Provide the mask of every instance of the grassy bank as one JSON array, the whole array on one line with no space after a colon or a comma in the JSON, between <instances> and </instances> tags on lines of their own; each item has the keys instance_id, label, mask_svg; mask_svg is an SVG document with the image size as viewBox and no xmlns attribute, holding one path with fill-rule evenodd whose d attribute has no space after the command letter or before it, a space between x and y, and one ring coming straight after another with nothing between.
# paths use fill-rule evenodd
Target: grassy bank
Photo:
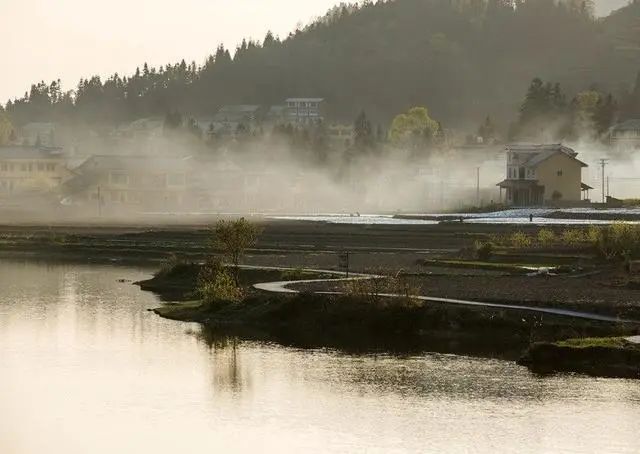
<instances>
[{"instance_id":1,"label":"grassy bank","mask_svg":"<svg viewBox=\"0 0 640 454\"><path fill-rule=\"evenodd\" d=\"M556 342L540 342L532 344L518 362L535 372L543 374L559 372L572 372L586 374L593 376L617 378L640 378L640 345L633 343L621 337L610 337L606 338L586 338L572 339Z\"/></svg>"},{"instance_id":2,"label":"grassy bank","mask_svg":"<svg viewBox=\"0 0 640 454\"><path fill-rule=\"evenodd\" d=\"M427 350L517 358L531 340L555 340L581 336L622 335L629 334L628 327L568 318L486 308L473 308L420 302L405 298L397 299L378 297L353 290L342 296L310 294L276 295L256 292L250 289L251 284L271 281L332 278L336 276L296 271L242 269L240 275L245 294L243 299L235 303L219 301L207 303L196 299L196 278L201 266L192 264L179 264L158 273L153 279L138 284L144 289L154 291L166 300L181 301L154 309L158 315L173 320L203 323L207 329L248 339L272 341L298 347L324 347L362 351L422 351Z\"/></svg>"}]
</instances>

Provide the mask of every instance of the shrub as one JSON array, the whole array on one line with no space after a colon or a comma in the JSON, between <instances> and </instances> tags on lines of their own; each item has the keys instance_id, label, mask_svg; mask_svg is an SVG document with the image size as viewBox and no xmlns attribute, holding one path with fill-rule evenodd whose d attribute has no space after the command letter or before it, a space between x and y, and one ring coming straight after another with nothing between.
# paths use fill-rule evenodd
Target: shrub
<instances>
[{"instance_id":1,"label":"shrub","mask_svg":"<svg viewBox=\"0 0 640 454\"><path fill-rule=\"evenodd\" d=\"M235 283L235 279L225 266L219 260L210 260L203 267L198 277L198 292L206 304L212 304L223 301L226 302L237 302L241 300L243 296L242 291Z\"/></svg>"},{"instance_id":2,"label":"shrub","mask_svg":"<svg viewBox=\"0 0 640 454\"><path fill-rule=\"evenodd\" d=\"M586 241L591 244L595 246L596 246L602 234L601 232L603 228L592 224L593 225L590 225L586 233Z\"/></svg>"},{"instance_id":3,"label":"shrub","mask_svg":"<svg viewBox=\"0 0 640 454\"><path fill-rule=\"evenodd\" d=\"M532 241L530 237L526 233L519 231L520 232L513 233L510 237L510 242L513 247L520 248L526 248L532 246Z\"/></svg>"},{"instance_id":4,"label":"shrub","mask_svg":"<svg viewBox=\"0 0 640 454\"><path fill-rule=\"evenodd\" d=\"M562 237L562 241L567 245L576 245L587 242L588 239L584 232L580 229L568 229L563 232Z\"/></svg>"},{"instance_id":5,"label":"shrub","mask_svg":"<svg viewBox=\"0 0 640 454\"><path fill-rule=\"evenodd\" d=\"M309 278L311 275L302 268L298 268L294 269L288 270L282 272L281 279L284 280L289 281L304 280Z\"/></svg>"},{"instance_id":6,"label":"shrub","mask_svg":"<svg viewBox=\"0 0 640 454\"><path fill-rule=\"evenodd\" d=\"M546 229L541 229L538 233L537 238L540 245L547 246L553 244L556 240L556 236L554 232L552 230Z\"/></svg>"},{"instance_id":7,"label":"shrub","mask_svg":"<svg viewBox=\"0 0 640 454\"><path fill-rule=\"evenodd\" d=\"M188 265L182 258L175 254L171 254L162 264L159 270L155 274L156 277L160 277L167 276L171 274L183 266Z\"/></svg>"},{"instance_id":8,"label":"shrub","mask_svg":"<svg viewBox=\"0 0 640 454\"><path fill-rule=\"evenodd\" d=\"M594 244L602 257L609 260L619 259L624 259L628 261L640 255L640 227L636 225L621 223L617 223L604 228L599 229L598 236Z\"/></svg>"},{"instance_id":9,"label":"shrub","mask_svg":"<svg viewBox=\"0 0 640 454\"><path fill-rule=\"evenodd\" d=\"M360 298L372 304L380 304L384 301L408 304L416 302L414 296L419 294L419 289L412 286L405 276L399 272L394 275L389 275L385 276L379 272L377 278L357 278L347 281L345 287L345 294L349 296ZM383 295L397 295L393 299Z\"/></svg>"},{"instance_id":10,"label":"shrub","mask_svg":"<svg viewBox=\"0 0 640 454\"><path fill-rule=\"evenodd\" d=\"M485 261L489 260L493 254L494 245L490 242L486 242L476 241L475 246L475 254L476 258L480 260Z\"/></svg>"}]
</instances>

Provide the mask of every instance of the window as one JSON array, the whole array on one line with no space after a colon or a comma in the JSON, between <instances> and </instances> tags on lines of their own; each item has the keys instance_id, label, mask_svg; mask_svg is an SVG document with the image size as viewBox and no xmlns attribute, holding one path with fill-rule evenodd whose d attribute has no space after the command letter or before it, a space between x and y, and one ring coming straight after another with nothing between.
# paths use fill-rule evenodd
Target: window
<instances>
[{"instance_id":1,"label":"window","mask_svg":"<svg viewBox=\"0 0 640 454\"><path fill-rule=\"evenodd\" d=\"M110 175L110 182L115 185L127 185L128 183L128 178L127 174L119 172L112 172Z\"/></svg>"},{"instance_id":2,"label":"window","mask_svg":"<svg viewBox=\"0 0 640 454\"><path fill-rule=\"evenodd\" d=\"M185 184L185 175L182 173L170 173L168 174L167 175L167 186L184 186Z\"/></svg>"},{"instance_id":3,"label":"window","mask_svg":"<svg viewBox=\"0 0 640 454\"><path fill-rule=\"evenodd\" d=\"M8 166L7 163L3 163L0 165L0 169L3 171L7 171L8 170Z\"/></svg>"},{"instance_id":4,"label":"window","mask_svg":"<svg viewBox=\"0 0 640 454\"><path fill-rule=\"evenodd\" d=\"M564 176L563 175L563 171L562 170L558 170L557 172L557 176L560 177Z\"/></svg>"},{"instance_id":5,"label":"window","mask_svg":"<svg viewBox=\"0 0 640 454\"><path fill-rule=\"evenodd\" d=\"M37 169L40 173L41 172L45 170L45 164L43 163L37 163Z\"/></svg>"},{"instance_id":6,"label":"window","mask_svg":"<svg viewBox=\"0 0 640 454\"><path fill-rule=\"evenodd\" d=\"M27 165L24 163L20 165L20 167L21 171L26 172L27 170Z\"/></svg>"},{"instance_id":7,"label":"window","mask_svg":"<svg viewBox=\"0 0 640 454\"><path fill-rule=\"evenodd\" d=\"M28 171L31 172L33 171L33 165L34 164L30 163L28 165Z\"/></svg>"},{"instance_id":8,"label":"window","mask_svg":"<svg viewBox=\"0 0 640 454\"><path fill-rule=\"evenodd\" d=\"M46 170L50 172L56 171L55 170L56 165L51 163L50 164L46 164Z\"/></svg>"}]
</instances>

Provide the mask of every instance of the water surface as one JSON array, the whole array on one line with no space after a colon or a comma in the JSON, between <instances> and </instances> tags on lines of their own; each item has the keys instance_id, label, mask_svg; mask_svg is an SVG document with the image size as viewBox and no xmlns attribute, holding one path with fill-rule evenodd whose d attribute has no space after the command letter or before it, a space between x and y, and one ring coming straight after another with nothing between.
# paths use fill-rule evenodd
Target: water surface
<instances>
[{"instance_id":1,"label":"water surface","mask_svg":"<svg viewBox=\"0 0 640 454\"><path fill-rule=\"evenodd\" d=\"M148 271L124 267L89 265L62 265L0 260L0 453L52 453L333 452L532 452L591 452L638 453L640 425L640 387L638 382L569 376L539 379L511 362L434 354L402 358L387 356L352 356L326 351L304 351L276 346L229 340L208 342L200 335L198 326L163 320L146 310L158 304L156 298L119 279L135 280L148 276Z\"/></svg>"}]
</instances>

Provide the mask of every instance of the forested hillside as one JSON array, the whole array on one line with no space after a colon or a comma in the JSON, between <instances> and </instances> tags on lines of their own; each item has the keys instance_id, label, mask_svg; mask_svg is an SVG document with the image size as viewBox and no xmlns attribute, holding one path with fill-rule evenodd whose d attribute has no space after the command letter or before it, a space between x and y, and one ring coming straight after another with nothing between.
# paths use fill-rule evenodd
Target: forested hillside
<instances>
[{"instance_id":1,"label":"forested hillside","mask_svg":"<svg viewBox=\"0 0 640 454\"><path fill-rule=\"evenodd\" d=\"M476 125L488 114L505 125L516 117L526 88L535 76L559 83L569 95L594 87L621 97L632 87L640 66L640 3L633 4L600 21L592 18L588 2L541 0L519 1L516 6L507 0L397 0L334 8L321 19L281 40L269 34L262 42L243 42L234 52L220 47L201 64L181 62L156 69L143 65L130 76L113 75L106 80L94 77L83 80L71 91L65 91L59 82L37 84L22 98L8 103L7 111L17 125L30 121L53 121L114 124L146 116L161 116L175 110L191 115L209 115L225 104L280 104L286 97L299 96L324 97L327 101L330 119L351 122L363 108L374 122L386 124L398 113L419 105L428 106L434 117L453 127Z\"/></svg>"}]
</instances>

